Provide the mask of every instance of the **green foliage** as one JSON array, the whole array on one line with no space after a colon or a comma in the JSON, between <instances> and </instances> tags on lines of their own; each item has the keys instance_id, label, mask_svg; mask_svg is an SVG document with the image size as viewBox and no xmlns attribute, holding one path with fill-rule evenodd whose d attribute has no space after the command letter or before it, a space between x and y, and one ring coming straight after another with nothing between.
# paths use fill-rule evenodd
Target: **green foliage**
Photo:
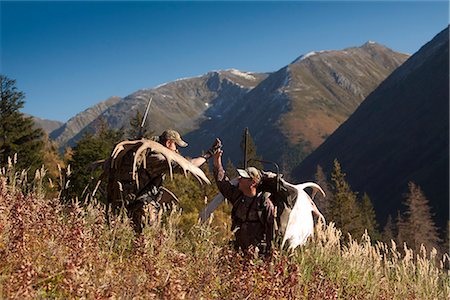
<instances>
[{"instance_id":1,"label":"green foliage","mask_svg":"<svg viewBox=\"0 0 450 300\"><path fill-rule=\"evenodd\" d=\"M305 140L301 140L298 144L291 144L289 143L283 147L287 148L284 152L282 159L283 167L283 172L286 174L287 178L294 168L300 164L311 152L311 145L309 141Z\"/></svg>"},{"instance_id":2,"label":"green foliage","mask_svg":"<svg viewBox=\"0 0 450 300\"><path fill-rule=\"evenodd\" d=\"M105 123L101 123L99 129L96 134L87 133L81 138L73 149L73 153L68 163L71 167L72 173L70 177L70 188L68 192L68 200L74 197L81 199L94 190L98 179L102 171L102 168L95 168L96 166L92 163L108 158L115 144L120 141L123 134L120 130L108 129Z\"/></svg>"},{"instance_id":3,"label":"green foliage","mask_svg":"<svg viewBox=\"0 0 450 300\"><path fill-rule=\"evenodd\" d=\"M190 175L186 177L181 174L174 174L173 180L166 178L164 186L173 192L178 198L180 202L179 205L183 211L180 223L182 228L186 231L198 222L198 218L199 214L204 208L219 192L215 183L213 181L211 185L204 184L202 185ZM229 227L231 207L227 203L223 203L214 213L213 225L218 226L220 230ZM201 167L208 179L213 177L206 164Z\"/></svg>"},{"instance_id":4,"label":"green foliage","mask_svg":"<svg viewBox=\"0 0 450 300\"><path fill-rule=\"evenodd\" d=\"M383 229L383 234L382 239L385 243L389 243L392 241L390 240L395 240L396 236L396 228L394 222L392 221L392 217L393 216L389 215L386 223Z\"/></svg>"},{"instance_id":5,"label":"green foliage","mask_svg":"<svg viewBox=\"0 0 450 300\"><path fill-rule=\"evenodd\" d=\"M318 193L315 198L314 201L321 212L327 220L331 218L331 214L330 209L331 203L333 203L333 194L331 190L330 184L321 166L319 165L318 164L317 169L315 176L315 182L322 188L325 193L325 197L323 197L321 193Z\"/></svg>"},{"instance_id":6,"label":"green foliage","mask_svg":"<svg viewBox=\"0 0 450 300\"><path fill-rule=\"evenodd\" d=\"M381 239L381 235L378 229L378 224L376 220L376 214L371 200L369 196L365 193L364 194L361 203L361 208L360 208L362 215L362 224L363 228L367 229L367 231L370 236L373 240L379 240Z\"/></svg>"},{"instance_id":7,"label":"green foliage","mask_svg":"<svg viewBox=\"0 0 450 300\"><path fill-rule=\"evenodd\" d=\"M249 131L248 130L247 143L247 156L248 166L252 166L257 168L261 170L262 169L264 169L263 164L260 162L254 160L259 160L263 159L257 154L257 150L256 145L253 140ZM241 148L243 155L245 151L245 130L244 132L240 143L240 148ZM239 169L244 167L244 162L240 161L238 165Z\"/></svg>"},{"instance_id":8,"label":"green foliage","mask_svg":"<svg viewBox=\"0 0 450 300\"><path fill-rule=\"evenodd\" d=\"M408 184L409 190L404 203L407 208L403 216L399 216L398 223L398 241L401 243L406 242L409 247L416 251L420 251L421 244L425 245L426 249L438 248L440 240L437 229L433 221L428 201L419 186L411 182Z\"/></svg>"},{"instance_id":9,"label":"green foliage","mask_svg":"<svg viewBox=\"0 0 450 300\"><path fill-rule=\"evenodd\" d=\"M141 129L142 120L143 122L143 117L140 112L141 111L137 111L135 117L130 120L130 128L127 132L128 139L145 138L149 139L155 134L155 130L149 130L145 123Z\"/></svg>"},{"instance_id":10,"label":"green foliage","mask_svg":"<svg viewBox=\"0 0 450 300\"><path fill-rule=\"evenodd\" d=\"M341 167L338 161L334 159L334 168L331 175L332 181L333 201L331 204L330 210L331 220L336 223L336 227L342 230L345 234L349 233L354 237L360 237L364 232L361 210L357 202L357 194L352 191L348 183L345 179L345 173L342 172Z\"/></svg>"},{"instance_id":11,"label":"green foliage","mask_svg":"<svg viewBox=\"0 0 450 300\"><path fill-rule=\"evenodd\" d=\"M231 179L238 177L238 174L236 168L232 162L230 158L229 158L225 167L225 169L227 176Z\"/></svg>"},{"instance_id":12,"label":"green foliage","mask_svg":"<svg viewBox=\"0 0 450 300\"><path fill-rule=\"evenodd\" d=\"M0 165L5 166L8 161L8 157L13 157L17 152L18 160L18 168L27 169L32 176L34 176L34 172L42 166L43 160L43 147L44 145L42 140L43 134L43 130L33 128L34 123L31 117L26 117L18 110L24 107L24 100L25 96L23 92L17 90L16 86L16 81L8 78L0 74Z\"/></svg>"},{"instance_id":13,"label":"green foliage","mask_svg":"<svg viewBox=\"0 0 450 300\"><path fill-rule=\"evenodd\" d=\"M450 252L450 242L449 244L450 238L450 221L447 222L447 227L445 231L444 239L442 248L444 253L447 252L447 253Z\"/></svg>"}]
</instances>

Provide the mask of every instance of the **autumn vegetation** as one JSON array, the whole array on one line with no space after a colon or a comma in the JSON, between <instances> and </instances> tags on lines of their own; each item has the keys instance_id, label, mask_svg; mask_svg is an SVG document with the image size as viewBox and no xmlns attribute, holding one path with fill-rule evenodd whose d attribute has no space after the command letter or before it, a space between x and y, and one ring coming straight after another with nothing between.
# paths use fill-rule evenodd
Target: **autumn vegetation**
<instances>
[{"instance_id":1,"label":"autumn vegetation","mask_svg":"<svg viewBox=\"0 0 450 300\"><path fill-rule=\"evenodd\" d=\"M23 172L18 172L12 160L10 165L2 169L0 176L0 298L75 298L210 299L446 299L450 294L448 283L448 256L438 257L436 250L428 251L423 247L417 252L394 242L388 244L372 241L367 233L359 239L343 238L342 231L336 228L334 223L318 227L314 238L306 245L292 252L276 247L272 256L267 258L237 253L229 246L230 232L222 229L227 224L201 223L196 222L191 226L183 225L184 212L176 208L162 212L157 222L145 227L143 235L136 237L125 214L113 216L109 224L105 220L105 210L103 205L94 199L64 203L57 197L48 198L45 192L45 170L39 170L33 181L27 181Z\"/></svg>"}]
</instances>

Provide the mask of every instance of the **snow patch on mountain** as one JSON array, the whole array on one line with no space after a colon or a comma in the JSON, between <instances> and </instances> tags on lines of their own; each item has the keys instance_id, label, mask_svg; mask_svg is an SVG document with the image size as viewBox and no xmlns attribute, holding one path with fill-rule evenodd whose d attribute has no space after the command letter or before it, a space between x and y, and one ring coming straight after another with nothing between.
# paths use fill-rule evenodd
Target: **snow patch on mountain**
<instances>
[{"instance_id":1,"label":"snow patch on mountain","mask_svg":"<svg viewBox=\"0 0 450 300\"><path fill-rule=\"evenodd\" d=\"M322 50L320 51L313 51L306 54L300 56L291 63L292 64L302 61L308 58L318 54L326 52L326 50Z\"/></svg>"},{"instance_id":2,"label":"snow patch on mountain","mask_svg":"<svg viewBox=\"0 0 450 300\"><path fill-rule=\"evenodd\" d=\"M256 78L249 72L243 72L236 69L230 69L225 71L229 71L231 74L242 77L249 80L255 80Z\"/></svg>"}]
</instances>

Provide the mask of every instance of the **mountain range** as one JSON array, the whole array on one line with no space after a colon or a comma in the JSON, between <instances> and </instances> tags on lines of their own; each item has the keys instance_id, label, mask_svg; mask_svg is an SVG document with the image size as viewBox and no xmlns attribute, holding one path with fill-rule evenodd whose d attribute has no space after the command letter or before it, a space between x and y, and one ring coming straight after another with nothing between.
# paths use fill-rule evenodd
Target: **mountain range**
<instances>
[{"instance_id":1,"label":"mountain range","mask_svg":"<svg viewBox=\"0 0 450 300\"><path fill-rule=\"evenodd\" d=\"M49 135L51 139L55 141L62 147L69 146L73 146L76 142L75 137L79 135L86 130L85 128L91 124L95 120L107 109L120 101L122 98L114 96L95 105L76 115L70 119L60 127L52 131Z\"/></svg>"},{"instance_id":2,"label":"mountain range","mask_svg":"<svg viewBox=\"0 0 450 300\"><path fill-rule=\"evenodd\" d=\"M37 128L41 128L42 130L48 134L61 127L64 123L59 121L53 120L44 119L37 117L24 113L24 116L32 118L34 122L34 126Z\"/></svg>"},{"instance_id":3,"label":"mountain range","mask_svg":"<svg viewBox=\"0 0 450 300\"><path fill-rule=\"evenodd\" d=\"M408 55L396 52L372 41L361 46L338 50L312 52L301 56L277 71L269 73L252 73L233 69L209 72L201 76L176 80L150 89L142 89L123 98L113 97L92 107L77 115L62 126L50 133L50 137L59 143L62 148L74 145L84 133L94 131L100 117L113 128L128 128L130 120L136 116L137 111L144 112L150 98L152 102L147 123L148 128L157 134L168 128L174 128L183 133L190 146L182 151L184 155L195 156L209 147L215 137L220 137L224 143L225 157L237 163L241 158L240 140L244 128L248 127L260 154L266 159L279 162L286 174L307 155L323 142L342 122L346 120L364 99L368 95L393 71L407 59Z\"/></svg>"},{"instance_id":4,"label":"mountain range","mask_svg":"<svg viewBox=\"0 0 450 300\"><path fill-rule=\"evenodd\" d=\"M271 73L261 82L228 108L230 113L217 116L213 106L204 113L209 117L197 130L189 132L185 138L193 141L190 154L194 155L204 148L209 141L218 136L223 140L226 152L233 161L242 160L240 141L244 127L248 127L259 152L265 159L278 162L286 174L308 154L324 141L342 122L346 120L364 99L371 92L394 70L407 59L408 55L395 52L388 48L373 42L369 42L359 47L355 47L337 51L324 51L309 53L300 57L278 71Z\"/></svg>"},{"instance_id":5,"label":"mountain range","mask_svg":"<svg viewBox=\"0 0 450 300\"><path fill-rule=\"evenodd\" d=\"M446 228L448 220L449 202L449 32L448 27L425 45L394 72L370 94L352 115L321 145L299 165L293 170L293 175L296 180L304 181L313 180L317 165L321 166L326 173L330 173L335 158L339 160L352 188L361 193L366 192L372 199L380 223L384 224L389 214L395 219L398 211L404 211L402 203L410 181L419 185L430 202L439 228Z\"/></svg>"}]
</instances>

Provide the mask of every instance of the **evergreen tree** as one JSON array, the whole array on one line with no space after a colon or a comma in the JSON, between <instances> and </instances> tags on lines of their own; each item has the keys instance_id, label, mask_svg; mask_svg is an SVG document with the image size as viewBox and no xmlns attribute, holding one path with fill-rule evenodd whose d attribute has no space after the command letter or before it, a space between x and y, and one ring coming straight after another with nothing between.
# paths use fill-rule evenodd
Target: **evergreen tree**
<instances>
[{"instance_id":1,"label":"evergreen tree","mask_svg":"<svg viewBox=\"0 0 450 300\"><path fill-rule=\"evenodd\" d=\"M448 221L447 224L446 232L445 233L443 245L442 250L443 253L450 253L450 248L449 250L450 244L449 245L450 235L450 221Z\"/></svg>"},{"instance_id":2,"label":"evergreen tree","mask_svg":"<svg viewBox=\"0 0 450 300\"><path fill-rule=\"evenodd\" d=\"M438 248L440 240L437 228L433 220L428 201L419 186L409 181L408 188L409 186L409 191L406 196L404 204L406 205L406 210L403 219L402 217L398 223L400 225L399 230L400 233L399 238L399 242L406 242L409 247L418 252L422 243L429 252L433 248L439 249Z\"/></svg>"},{"instance_id":3,"label":"evergreen tree","mask_svg":"<svg viewBox=\"0 0 450 300\"><path fill-rule=\"evenodd\" d=\"M253 166L261 170L263 169L263 164L260 162L254 160L261 160L262 158L257 153L257 149L252 137L251 136L250 132L248 130L247 143L247 160L253 160L248 163L248 166ZM243 155L245 151L245 130L244 132L241 141L240 146L242 150ZM238 165L239 168L243 168L245 162L241 161L240 161Z\"/></svg>"},{"instance_id":4,"label":"evergreen tree","mask_svg":"<svg viewBox=\"0 0 450 300\"><path fill-rule=\"evenodd\" d=\"M334 168L332 174L332 190L334 195L330 210L331 221L335 222L337 227L341 229L344 234L350 233L353 238L360 238L364 232L364 228L363 228L361 212L357 202L357 195L351 189L345 178L345 173L342 172L341 167L338 161L334 159Z\"/></svg>"},{"instance_id":5,"label":"evergreen tree","mask_svg":"<svg viewBox=\"0 0 450 300\"><path fill-rule=\"evenodd\" d=\"M396 237L396 230L395 225L392 220L392 216L390 215L389 215L386 223L383 230L383 241L386 243L390 244L390 241L393 240L395 241Z\"/></svg>"},{"instance_id":6,"label":"evergreen tree","mask_svg":"<svg viewBox=\"0 0 450 300\"><path fill-rule=\"evenodd\" d=\"M312 147L310 142L305 140L299 140L296 144L292 144L289 142L282 146L286 148L281 159L282 165L282 169L285 174L285 179L291 179L291 174L294 168L300 164L312 151Z\"/></svg>"},{"instance_id":7,"label":"evergreen tree","mask_svg":"<svg viewBox=\"0 0 450 300\"><path fill-rule=\"evenodd\" d=\"M397 211L396 226L397 230L396 235L396 242L401 245L407 241L408 240L410 240L410 231L406 222L400 211Z\"/></svg>"},{"instance_id":8,"label":"evergreen tree","mask_svg":"<svg viewBox=\"0 0 450 300\"><path fill-rule=\"evenodd\" d=\"M173 192L179 200L179 205L183 211L181 222L181 227L187 232L193 225L197 223L200 211L219 193L217 186L214 183L210 185L205 184L201 185L194 177L189 175L186 177L181 174L175 174L172 180L168 176L164 182L164 186ZM230 218L231 206L224 203L218 207L214 213L213 225L218 226L219 230L224 229L223 224L230 224ZM210 172L207 164L205 164L200 167L208 178L212 178L212 174Z\"/></svg>"},{"instance_id":9,"label":"evergreen tree","mask_svg":"<svg viewBox=\"0 0 450 300\"><path fill-rule=\"evenodd\" d=\"M72 173L70 177L70 187L69 198L78 197L83 198L94 189L97 183L97 179L102 171L100 167L94 170L93 163L100 160L107 159L111 153L115 144L120 141L123 134L121 130L108 129L103 122L100 122L99 130L96 134L88 133L81 138L73 149L73 153L71 158L68 163L71 167Z\"/></svg>"},{"instance_id":10,"label":"evergreen tree","mask_svg":"<svg viewBox=\"0 0 450 300\"><path fill-rule=\"evenodd\" d=\"M226 163L225 169L227 176L231 179L238 177L238 172L237 174L236 168L232 162L230 158L228 158L227 165Z\"/></svg>"},{"instance_id":11,"label":"evergreen tree","mask_svg":"<svg viewBox=\"0 0 450 300\"><path fill-rule=\"evenodd\" d=\"M366 229L372 240L380 240L381 238L380 232L379 232L378 228L378 224L376 220L376 214L371 201L369 197L365 192L364 194L361 202L362 224L365 229Z\"/></svg>"},{"instance_id":12,"label":"evergreen tree","mask_svg":"<svg viewBox=\"0 0 450 300\"><path fill-rule=\"evenodd\" d=\"M149 130L145 123L141 129L142 120L143 122L143 117L140 112L141 111L137 111L135 117L130 120L130 128L127 132L128 139L146 138L148 139L152 137L155 133L155 131L151 130Z\"/></svg>"},{"instance_id":13,"label":"evergreen tree","mask_svg":"<svg viewBox=\"0 0 450 300\"><path fill-rule=\"evenodd\" d=\"M315 202L317 206L327 220L331 217L330 214L330 206L333 201L333 194L331 190L330 184L321 166L319 165L318 165L316 170L315 179L316 183L322 188L325 193L325 197L320 193L319 192L316 196Z\"/></svg>"},{"instance_id":14,"label":"evergreen tree","mask_svg":"<svg viewBox=\"0 0 450 300\"><path fill-rule=\"evenodd\" d=\"M8 79L6 76L0 75L0 165L3 166L8 163L8 157L12 157L17 153L18 158L17 165L17 169L28 169L30 174L34 175L35 170L41 167L43 163L43 130L34 128L34 123L31 117L26 117L18 110L24 107L24 100L25 96L23 92L17 90L15 80Z\"/></svg>"}]
</instances>

